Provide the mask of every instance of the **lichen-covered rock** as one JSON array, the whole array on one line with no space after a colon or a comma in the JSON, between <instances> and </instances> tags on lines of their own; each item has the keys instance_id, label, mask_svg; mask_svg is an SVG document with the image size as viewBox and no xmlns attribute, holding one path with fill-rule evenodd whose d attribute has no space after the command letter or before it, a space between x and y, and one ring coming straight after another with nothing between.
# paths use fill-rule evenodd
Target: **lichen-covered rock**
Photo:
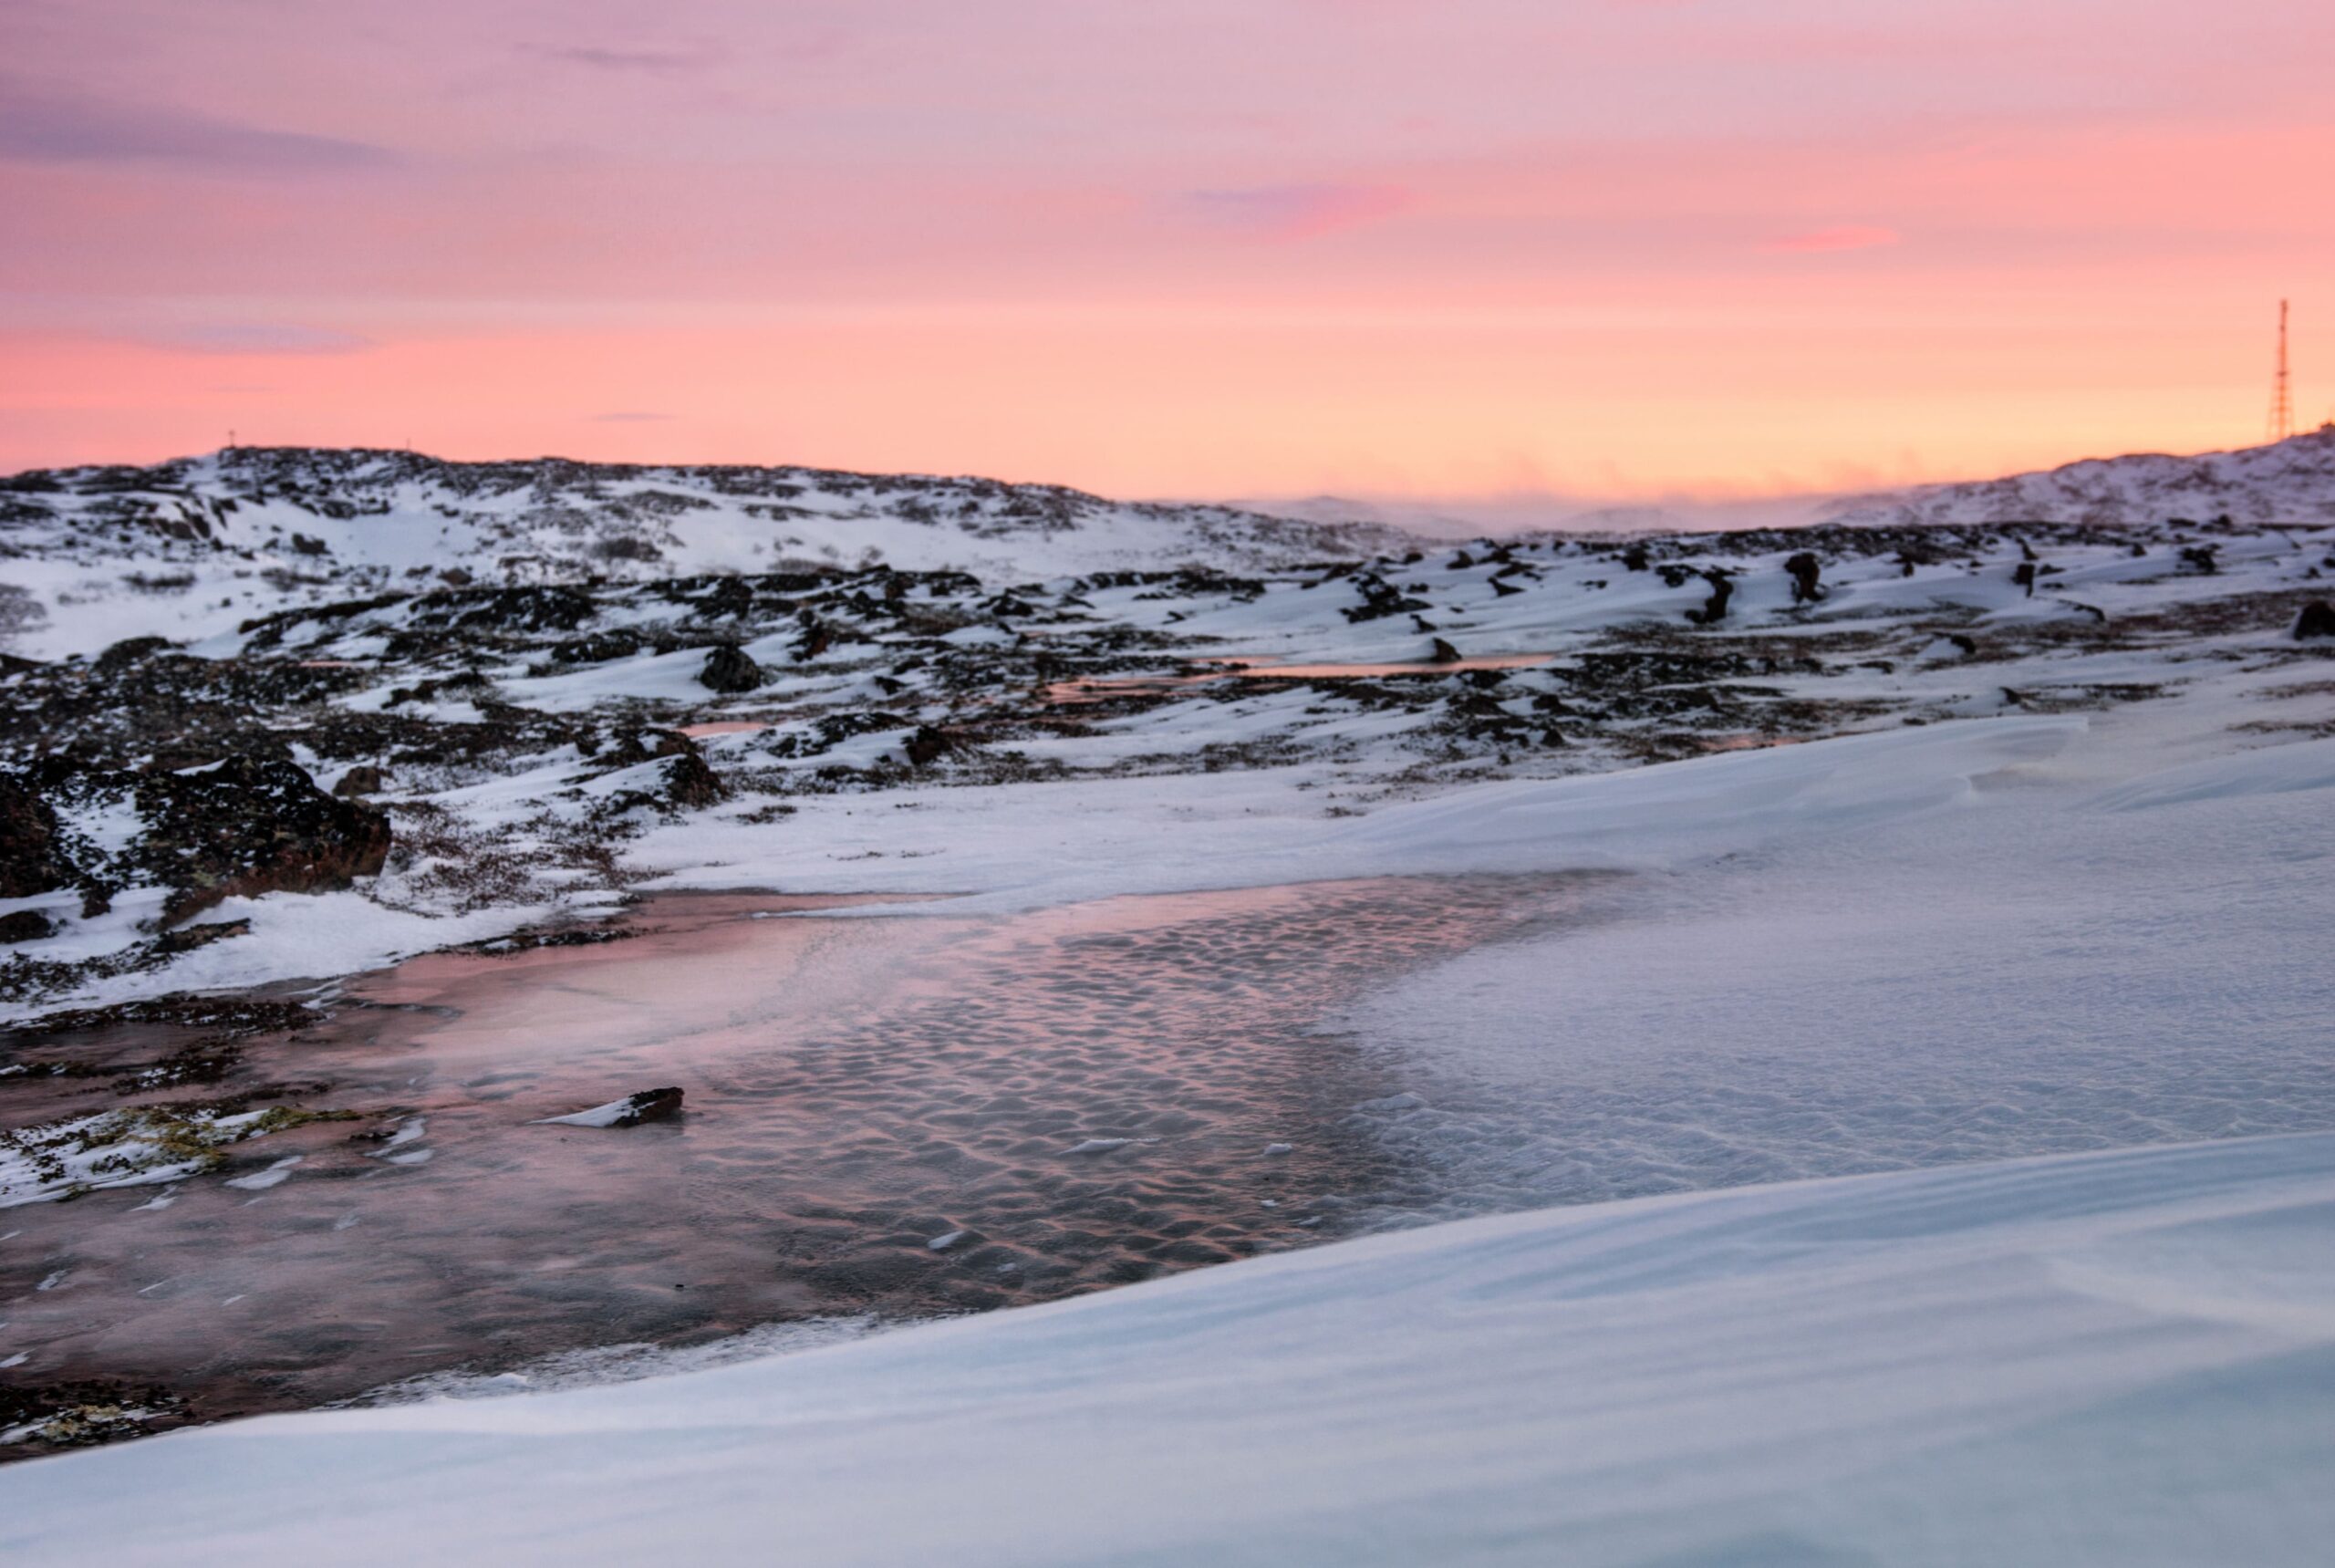
<instances>
[{"instance_id":1,"label":"lichen-covered rock","mask_svg":"<svg viewBox=\"0 0 2335 1568\"><path fill-rule=\"evenodd\" d=\"M136 773L94 767L66 757L48 757L0 780L0 896L19 897L78 886L100 908L112 891L140 886L166 888L163 921L174 925L229 897L337 888L380 869L392 839L389 820L378 808L327 794L296 763L244 754L199 770Z\"/></svg>"},{"instance_id":2,"label":"lichen-covered rock","mask_svg":"<svg viewBox=\"0 0 2335 1568\"><path fill-rule=\"evenodd\" d=\"M327 795L300 766L280 761L237 756L206 770L147 775L139 784L136 805L146 827L136 851L141 864L174 890L164 908L165 921L174 924L227 898L278 891L311 892L348 887L354 877L379 872L392 841L389 817L372 806Z\"/></svg>"}]
</instances>

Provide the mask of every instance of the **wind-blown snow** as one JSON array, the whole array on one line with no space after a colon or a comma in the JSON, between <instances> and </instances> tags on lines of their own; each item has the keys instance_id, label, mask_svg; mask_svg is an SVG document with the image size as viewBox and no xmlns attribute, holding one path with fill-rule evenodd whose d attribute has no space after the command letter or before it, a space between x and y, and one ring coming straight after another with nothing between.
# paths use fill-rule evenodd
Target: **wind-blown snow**
<instances>
[{"instance_id":1,"label":"wind-blown snow","mask_svg":"<svg viewBox=\"0 0 2335 1568\"><path fill-rule=\"evenodd\" d=\"M2334 1523L2335 1137L2317 1135L1791 1185L1471 1221L1256 1261L1061 1303L961 1320L743 1366L584 1392L269 1418L0 1470L0 1551L23 1560L402 1563L420 1554L492 1561L1016 1564L1789 1563L2317 1564Z\"/></svg>"}]
</instances>

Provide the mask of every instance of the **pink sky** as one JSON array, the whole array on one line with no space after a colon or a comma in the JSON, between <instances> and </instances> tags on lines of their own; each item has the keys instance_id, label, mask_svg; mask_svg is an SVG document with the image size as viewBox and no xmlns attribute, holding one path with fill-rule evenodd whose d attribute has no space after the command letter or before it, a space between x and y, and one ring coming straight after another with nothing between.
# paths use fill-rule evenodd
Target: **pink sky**
<instances>
[{"instance_id":1,"label":"pink sky","mask_svg":"<svg viewBox=\"0 0 2335 1568\"><path fill-rule=\"evenodd\" d=\"M0 0L0 467L160 457L242 441L407 445L447 454L788 462L1053 479L1122 494L1742 493L1985 473L2107 452L2241 445L2261 437L2277 298L2293 296L2299 414L2316 423L2335 395L2335 7L2314 0Z\"/></svg>"}]
</instances>

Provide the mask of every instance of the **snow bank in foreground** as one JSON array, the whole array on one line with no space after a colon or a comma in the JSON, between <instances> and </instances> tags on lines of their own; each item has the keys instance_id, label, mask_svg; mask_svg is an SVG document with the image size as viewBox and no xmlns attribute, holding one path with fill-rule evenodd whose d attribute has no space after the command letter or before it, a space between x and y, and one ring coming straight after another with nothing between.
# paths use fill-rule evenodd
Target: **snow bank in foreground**
<instances>
[{"instance_id":1,"label":"snow bank in foreground","mask_svg":"<svg viewBox=\"0 0 2335 1568\"><path fill-rule=\"evenodd\" d=\"M29 1561L627 1561L1014 1563L2317 1563L2335 1518L2335 1135L2309 1135L1761 1188L1478 1220L1252 1262L1032 1310L981 1316L716 1372L556 1396L269 1418L0 1470L0 1552Z\"/></svg>"}]
</instances>

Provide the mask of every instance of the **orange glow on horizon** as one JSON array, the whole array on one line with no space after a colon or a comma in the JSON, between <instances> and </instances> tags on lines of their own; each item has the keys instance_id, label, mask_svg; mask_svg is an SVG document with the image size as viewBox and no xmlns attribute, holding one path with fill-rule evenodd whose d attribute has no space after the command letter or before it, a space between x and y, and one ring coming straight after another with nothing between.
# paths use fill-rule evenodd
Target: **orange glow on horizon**
<instances>
[{"instance_id":1,"label":"orange glow on horizon","mask_svg":"<svg viewBox=\"0 0 2335 1568\"><path fill-rule=\"evenodd\" d=\"M2335 185L2323 81L2335 56L2335 16L2299 0L2173 1L2139 0L2118 29L2076 0L2003 11L1916 0L1845 29L1830 0L1783 0L1753 21L1713 6L1611 5L1549 19L1490 0L1440 6L1285 0L1242 7L1243 67L1226 70L1213 0L1106 13L1037 0L976 17L932 0L877 0L821 22L740 0L674 0L656 36L592 8L558 41L516 0L419 0L391 34L357 6L202 8L160 22L130 0L8 15L0 187L18 244L0 249L0 469L160 458L244 442L406 446L451 456L794 462L867 470L981 472L1134 496L1751 496L1981 476L2135 450L2202 451L2259 440L2275 300L2292 295L2299 420L2315 426L2335 397L2335 213L2307 193Z\"/></svg>"}]
</instances>

